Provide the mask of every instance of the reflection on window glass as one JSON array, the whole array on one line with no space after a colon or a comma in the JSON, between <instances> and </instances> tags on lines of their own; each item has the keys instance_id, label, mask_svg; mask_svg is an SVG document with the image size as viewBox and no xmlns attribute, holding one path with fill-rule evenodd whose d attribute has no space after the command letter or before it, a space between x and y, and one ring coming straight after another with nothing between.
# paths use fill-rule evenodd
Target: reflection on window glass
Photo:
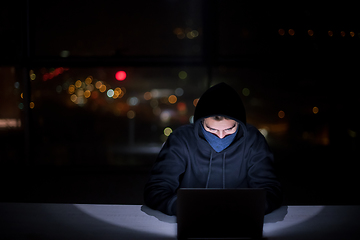
<instances>
[{"instance_id":1,"label":"reflection on window glass","mask_svg":"<svg viewBox=\"0 0 360 240\"><path fill-rule=\"evenodd\" d=\"M322 100L332 95L328 92L313 91L313 89L322 89L322 83L318 82L304 83L301 77L293 77L292 81L288 81L288 77L279 75L276 69L264 68L247 68L229 67L221 66L214 71L214 77L213 84L224 81L235 88L243 100L247 114L247 121L259 129L267 139L268 143L274 147L287 147L292 144L297 145L299 141L314 145L325 146L329 145L330 141L329 125L330 119L320 119L318 113L322 110L316 105L321 102L322 106L323 116L326 116L328 109L327 103ZM336 88L336 84L330 87Z\"/></svg>"},{"instance_id":2,"label":"reflection on window glass","mask_svg":"<svg viewBox=\"0 0 360 240\"><path fill-rule=\"evenodd\" d=\"M2 141L0 145L0 150L2 154L0 159L0 163L11 164L18 163L22 158L22 154L24 150L24 134L23 136L24 123L22 120L22 113L24 108L23 93L23 84L21 80L17 79L15 67L0 67L0 87L1 91L0 98L0 137Z\"/></svg>"},{"instance_id":3,"label":"reflection on window glass","mask_svg":"<svg viewBox=\"0 0 360 240\"><path fill-rule=\"evenodd\" d=\"M124 154L135 153L150 154L158 152L162 144L174 129L180 126L191 122L196 102L207 86L205 73L205 69L197 67L149 68L122 67L106 68L67 68L59 67L32 69L35 79L31 81L32 87L32 99L33 104L32 115L37 139L36 150L38 161L54 161L59 164L93 163L114 164L122 164L124 160ZM43 155L44 151L53 157Z\"/></svg>"},{"instance_id":4,"label":"reflection on window glass","mask_svg":"<svg viewBox=\"0 0 360 240\"><path fill-rule=\"evenodd\" d=\"M175 55L182 56L201 56L202 28L201 1L176 0L150 1L111 1L81 2L65 0L60 2L53 1L45 3L41 2L32 4L33 33L35 38L35 56L55 56L64 58L76 56L113 56L117 57L128 56L171 56Z\"/></svg>"},{"instance_id":5,"label":"reflection on window glass","mask_svg":"<svg viewBox=\"0 0 360 240\"><path fill-rule=\"evenodd\" d=\"M219 23L218 27L219 35L219 54L228 56L239 55L267 54L271 48L273 35L271 31L274 20L273 12L266 3L262 4L253 3L248 1L219 1L218 14Z\"/></svg>"}]
</instances>

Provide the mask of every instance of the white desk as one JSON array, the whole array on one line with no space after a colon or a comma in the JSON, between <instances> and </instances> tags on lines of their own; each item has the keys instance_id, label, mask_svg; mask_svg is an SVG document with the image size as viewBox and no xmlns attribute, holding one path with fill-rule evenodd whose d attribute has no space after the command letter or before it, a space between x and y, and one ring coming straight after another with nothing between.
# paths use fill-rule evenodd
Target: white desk
<instances>
[{"instance_id":1,"label":"white desk","mask_svg":"<svg viewBox=\"0 0 360 240\"><path fill-rule=\"evenodd\" d=\"M74 204L43 204L21 203L0 203L0 239L7 239L99 239L103 240L112 239L176 239L176 218L161 213L140 205L108 205ZM270 214L265 216L264 230L263 235L267 239L360 239L360 206L284 206Z\"/></svg>"}]
</instances>

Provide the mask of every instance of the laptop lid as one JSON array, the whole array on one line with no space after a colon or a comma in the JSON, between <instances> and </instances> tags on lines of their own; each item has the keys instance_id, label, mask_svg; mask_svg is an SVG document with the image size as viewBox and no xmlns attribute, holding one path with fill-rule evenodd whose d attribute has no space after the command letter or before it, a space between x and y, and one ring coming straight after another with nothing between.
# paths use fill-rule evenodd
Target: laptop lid
<instances>
[{"instance_id":1,"label":"laptop lid","mask_svg":"<svg viewBox=\"0 0 360 240\"><path fill-rule=\"evenodd\" d=\"M178 239L215 238L230 238L234 239L249 238L262 238L263 223L265 210L265 189L215 189L193 188L180 188L177 193L177 227Z\"/></svg>"}]
</instances>

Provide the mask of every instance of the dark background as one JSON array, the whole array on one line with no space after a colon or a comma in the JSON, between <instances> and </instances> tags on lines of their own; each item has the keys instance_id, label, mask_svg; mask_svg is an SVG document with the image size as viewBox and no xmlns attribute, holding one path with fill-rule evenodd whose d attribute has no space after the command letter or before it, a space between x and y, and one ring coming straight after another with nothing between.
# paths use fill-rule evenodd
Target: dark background
<instances>
[{"instance_id":1,"label":"dark background","mask_svg":"<svg viewBox=\"0 0 360 240\"><path fill-rule=\"evenodd\" d=\"M263 4L240 1L191 0L123 1L63 1L58 2L30 1L5 2L0 10L0 167L1 202L53 202L143 204L142 192L149 171L166 137L164 130L168 128L174 129L191 121L196 100L208 87L223 81L234 87L243 99L247 112L247 121L262 131L275 155L276 168L284 189L284 204L359 204L358 188L359 108L358 88L360 43L359 14L354 4L323 5L305 2L281 4L267 3ZM121 88L124 95L115 99L107 90ZM123 81L116 80L115 73L119 71L125 71L128 77ZM176 103L169 103L169 95L176 95ZM106 90L97 89L96 83L104 85Z\"/></svg>"}]
</instances>

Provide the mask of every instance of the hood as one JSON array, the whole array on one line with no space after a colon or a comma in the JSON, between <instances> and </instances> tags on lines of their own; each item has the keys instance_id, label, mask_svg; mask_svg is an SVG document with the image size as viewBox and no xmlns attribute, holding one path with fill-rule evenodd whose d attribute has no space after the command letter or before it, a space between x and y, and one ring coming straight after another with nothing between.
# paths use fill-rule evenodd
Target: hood
<instances>
[{"instance_id":1,"label":"hood","mask_svg":"<svg viewBox=\"0 0 360 240\"><path fill-rule=\"evenodd\" d=\"M205 152L210 152L214 151L210 145L206 140L202 132L202 119L212 116L219 115L227 117L233 119L239 123L239 127L234 140L222 153L236 147L242 143L244 139L247 135L245 110L242 101L240 97L234 89L228 85L224 83L220 83L210 88L201 96L195 109L194 118L194 128L195 136L198 140L197 142L200 151Z\"/></svg>"},{"instance_id":2,"label":"hood","mask_svg":"<svg viewBox=\"0 0 360 240\"><path fill-rule=\"evenodd\" d=\"M194 118L194 123L204 118L212 116L219 115L225 116L242 123L246 126L246 115L244 106L242 101L240 97L234 89L225 83L220 83L208 89L200 98L195 109Z\"/></svg>"},{"instance_id":3,"label":"hood","mask_svg":"<svg viewBox=\"0 0 360 240\"><path fill-rule=\"evenodd\" d=\"M222 188L226 188L225 178L226 180L226 152L230 154L243 142L247 134L246 127L246 117L244 105L240 97L234 89L225 83L220 83L210 88L201 96L195 109L194 118L194 125L195 135L198 141L197 142L199 151L203 152L204 156L210 153L207 179L205 188L208 188L211 181L211 175L216 175L212 168L213 162L213 158L218 158L221 154L222 168ZM232 119L238 122L239 126L234 141L225 149L218 153L214 150L203 136L201 129L201 123L202 119L216 115L221 115Z\"/></svg>"}]
</instances>

